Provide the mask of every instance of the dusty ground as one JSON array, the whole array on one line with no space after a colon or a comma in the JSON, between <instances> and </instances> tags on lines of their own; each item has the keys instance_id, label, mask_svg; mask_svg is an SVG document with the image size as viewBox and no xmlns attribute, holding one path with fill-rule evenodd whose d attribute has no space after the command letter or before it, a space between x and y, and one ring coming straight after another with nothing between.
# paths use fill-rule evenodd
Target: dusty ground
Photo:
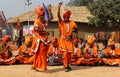
<instances>
[{"instance_id":1,"label":"dusty ground","mask_svg":"<svg viewBox=\"0 0 120 77\"><path fill-rule=\"evenodd\" d=\"M7 66L3 65L0 65L0 77L120 77L120 67L116 67L100 66L72 66L72 68L73 70L69 72L64 72L63 66L48 66L48 69L50 73L48 74L42 72L38 72L33 70L31 70L31 65L11 65ZM8 44L11 46L14 53L14 54L18 53L16 52L17 48L17 47L11 43Z\"/></svg>"},{"instance_id":2,"label":"dusty ground","mask_svg":"<svg viewBox=\"0 0 120 77\"><path fill-rule=\"evenodd\" d=\"M11 65L9 66L0 66L0 77L120 77L120 67L109 67L101 66L97 67L89 66L90 67L86 66L72 66L73 70L69 72L64 72L63 66L49 66L48 69L51 73L47 74L42 72L38 72L30 69L31 67L31 65Z\"/></svg>"}]
</instances>

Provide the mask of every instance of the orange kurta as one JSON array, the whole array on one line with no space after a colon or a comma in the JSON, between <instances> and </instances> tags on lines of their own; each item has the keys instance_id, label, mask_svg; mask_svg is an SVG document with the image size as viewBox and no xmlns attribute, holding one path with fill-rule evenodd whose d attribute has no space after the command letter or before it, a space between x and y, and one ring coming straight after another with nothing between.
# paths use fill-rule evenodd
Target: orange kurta
<instances>
[{"instance_id":1,"label":"orange kurta","mask_svg":"<svg viewBox=\"0 0 120 77\"><path fill-rule=\"evenodd\" d=\"M17 53L22 53L26 51L26 46L25 45L21 45L18 50L20 51Z\"/></svg>"},{"instance_id":2,"label":"orange kurta","mask_svg":"<svg viewBox=\"0 0 120 77\"><path fill-rule=\"evenodd\" d=\"M93 65L98 62L99 62L100 59L98 57L98 50L96 46L92 46L94 47L92 48L89 47L85 48L84 52L85 50L84 54L84 58L85 58L83 62L81 62L85 65Z\"/></svg>"},{"instance_id":3,"label":"orange kurta","mask_svg":"<svg viewBox=\"0 0 120 77\"><path fill-rule=\"evenodd\" d=\"M71 59L71 64L80 65L81 63L84 59L83 57L82 59L82 50L79 48L74 48L74 53L73 51L71 55L72 61Z\"/></svg>"},{"instance_id":4,"label":"orange kurta","mask_svg":"<svg viewBox=\"0 0 120 77\"><path fill-rule=\"evenodd\" d=\"M73 29L78 28L76 24L74 23L76 22L71 21L69 22L68 27L67 27L65 22L61 21L61 23L59 22L58 21L59 25L61 36L59 39L59 49L62 51L73 52L74 48L73 45L72 40L71 36L72 38L72 33ZM68 47L68 45L69 45L69 46Z\"/></svg>"},{"instance_id":5,"label":"orange kurta","mask_svg":"<svg viewBox=\"0 0 120 77\"><path fill-rule=\"evenodd\" d=\"M120 67L120 59L119 54L120 56L120 50L117 48L116 47L113 51L111 48L107 48L104 53L106 57L107 56L110 55L110 56L102 59L103 62L107 65L119 65Z\"/></svg>"},{"instance_id":6,"label":"orange kurta","mask_svg":"<svg viewBox=\"0 0 120 77\"><path fill-rule=\"evenodd\" d=\"M26 47L27 46L23 44L23 45L20 46L19 50L18 54L19 52L18 56L16 56L17 61L19 61L19 63L23 63L28 64L27 62L30 57L31 53L32 53L30 48Z\"/></svg>"},{"instance_id":7,"label":"orange kurta","mask_svg":"<svg viewBox=\"0 0 120 77\"><path fill-rule=\"evenodd\" d=\"M37 45L37 39L41 37L40 36L36 36L36 34L33 39L33 40L31 48L32 53L35 49Z\"/></svg>"},{"instance_id":8,"label":"orange kurta","mask_svg":"<svg viewBox=\"0 0 120 77\"><path fill-rule=\"evenodd\" d=\"M60 22L58 21L60 31L61 35L59 39L59 50L64 52L62 52L63 55L63 59L64 57L63 61L64 67L67 68L68 67L70 62L72 61L70 61L71 59L71 52L75 51L74 50L72 39L72 33L73 29L78 28L76 24L74 23L76 22L71 21L68 23L67 24L63 21Z\"/></svg>"},{"instance_id":9,"label":"orange kurta","mask_svg":"<svg viewBox=\"0 0 120 77\"><path fill-rule=\"evenodd\" d=\"M45 30L46 24L47 26L46 21L44 21L43 25L39 19L36 19L34 23L34 28L35 26L40 28L41 30Z\"/></svg>"}]
</instances>

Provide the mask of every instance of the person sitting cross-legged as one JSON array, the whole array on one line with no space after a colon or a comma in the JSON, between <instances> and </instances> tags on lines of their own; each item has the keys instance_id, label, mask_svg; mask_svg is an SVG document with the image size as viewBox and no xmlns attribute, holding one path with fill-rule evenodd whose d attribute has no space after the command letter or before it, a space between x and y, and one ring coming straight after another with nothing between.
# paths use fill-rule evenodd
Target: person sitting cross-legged
<instances>
[{"instance_id":1,"label":"person sitting cross-legged","mask_svg":"<svg viewBox=\"0 0 120 77\"><path fill-rule=\"evenodd\" d=\"M75 38L73 41L74 47L74 52L71 53L71 63L69 64L76 65L80 65L84 59L82 56L82 51L79 47L78 42L79 44L79 39Z\"/></svg>"},{"instance_id":2,"label":"person sitting cross-legged","mask_svg":"<svg viewBox=\"0 0 120 77\"><path fill-rule=\"evenodd\" d=\"M62 55L58 49L58 39L56 38L52 38L51 44L48 50L48 65L59 65L63 64L63 60Z\"/></svg>"},{"instance_id":3,"label":"person sitting cross-legged","mask_svg":"<svg viewBox=\"0 0 120 77\"><path fill-rule=\"evenodd\" d=\"M87 41L88 45L89 46L85 47L84 52L84 58L85 58L83 62L82 63L82 64L87 65L94 65L99 62L100 59L98 57L98 48L97 48L95 44L94 46L95 38L93 36L89 36Z\"/></svg>"},{"instance_id":4,"label":"person sitting cross-legged","mask_svg":"<svg viewBox=\"0 0 120 77\"><path fill-rule=\"evenodd\" d=\"M109 39L108 44L109 47L105 49L104 54L104 58L102 60L103 63L105 63L105 65L111 65L111 66L115 65L120 66L120 50L119 49L115 47L115 42L111 39Z\"/></svg>"}]
</instances>

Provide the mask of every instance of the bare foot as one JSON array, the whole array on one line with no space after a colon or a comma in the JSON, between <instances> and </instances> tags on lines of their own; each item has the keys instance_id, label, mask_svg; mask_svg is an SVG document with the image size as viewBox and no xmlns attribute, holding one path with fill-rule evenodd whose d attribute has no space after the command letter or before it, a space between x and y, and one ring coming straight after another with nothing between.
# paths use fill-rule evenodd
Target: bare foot
<instances>
[{"instance_id":1,"label":"bare foot","mask_svg":"<svg viewBox=\"0 0 120 77\"><path fill-rule=\"evenodd\" d=\"M31 67L32 70L36 70L36 68L35 67Z\"/></svg>"}]
</instances>

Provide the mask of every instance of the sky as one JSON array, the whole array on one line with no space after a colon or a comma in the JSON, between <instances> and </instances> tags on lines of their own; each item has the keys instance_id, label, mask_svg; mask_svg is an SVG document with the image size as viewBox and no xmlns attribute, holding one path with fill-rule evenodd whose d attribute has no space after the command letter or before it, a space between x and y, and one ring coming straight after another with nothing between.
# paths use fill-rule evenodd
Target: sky
<instances>
[{"instance_id":1,"label":"sky","mask_svg":"<svg viewBox=\"0 0 120 77\"><path fill-rule=\"evenodd\" d=\"M24 0L0 0L0 11L3 11L5 15L5 16L7 19L11 17L14 17L20 14L29 11L27 10L33 10L35 8L39 5L42 5L44 3L46 5L52 4L50 5L54 6L57 6L59 2L61 2L62 1L64 6L66 4L71 0L30 0L31 4L32 3L29 7L29 9L28 8L28 6L24 4L28 1Z\"/></svg>"}]
</instances>

